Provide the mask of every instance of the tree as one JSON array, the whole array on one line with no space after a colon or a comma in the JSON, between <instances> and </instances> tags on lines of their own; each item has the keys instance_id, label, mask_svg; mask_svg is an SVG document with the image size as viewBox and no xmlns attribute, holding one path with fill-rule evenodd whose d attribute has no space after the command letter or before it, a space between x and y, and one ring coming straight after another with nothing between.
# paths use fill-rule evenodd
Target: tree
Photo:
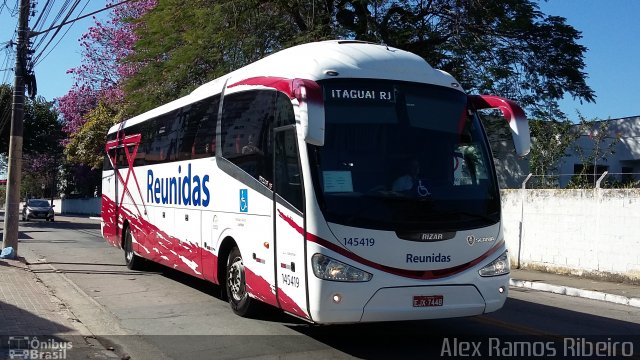
<instances>
[{"instance_id":1,"label":"tree","mask_svg":"<svg viewBox=\"0 0 640 360\"><path fill-rule=\"evenodd\" d=\"M106 133L110 125L121 119L120 112L124 98L122 87L123 79L136 73L139 64L121 61L131 53L138 36L132 31L139 25L131 21L139 17L156 5L156 0L137 0L124 3L112 8L107 20L103 22L95 19L95 24L79 39L82 50L82 65L67 71L74 76L75 82L69 92L58 100L59 107L64 123L64 130L67 135L65 154L69 163L63 165L64 192L69 195L92 196L100 184L100 167L103 157ZM118 1L108 1L109 6Z\"/></svg>"},{"instance_id":2,"label":"tree","mask_svg":"<svg viewBox=\"0 0 640 360\"><path fill-rule=\"evenodd\" d=\"M51 154L60 154L62 150L60 143L64 137L62 130L62 125L58 118L58 113L53 104L42 97L38 97L34 99L25 98L23 124L24 128L23 135L23 154L30 154L42 153ZM11 105L12 101L7 99L13 91L11 86L7 85L0 85L0 116L2 119L0 125L2 128L0 142L0 153L4 154L8 153L9 145L11 117ZM3 114L8 114L6 119Z\"/></svg>"},{"instance_id":3,"label":"tree","mask_svg":"<svg viewBox=\"0 0 640 360\"><path fill-rule=\"evenodd\" d=\"M558 169L560 165L560 161L566 156L568 156L568 152L575 143L579 136L574 124L567 120L561 121L557 121L553 120L549 121L534 119L529 121L532 140L532 144L531 151L529 155L529 164L531 173L542 177L537 183L530 186L544 187L558 187Z\"/></svg>"},{"instance_id":4,"label":"tree","mask_svg":"<svg viewBox=\"0 0 640 360\"><path fill-rule=\"evenodd\" d=\"M577 138L581 137L587 140L583 142L577 141L574 145L574 150L581 164L578 169L578 173L574 175L570 182L569 187L592 187L600 176L604 171L600 164L607 161L609 156L615 154L615 148L620 139L619 134L611 134L608 121L603 121L596 119L588 120L579 113L580 123L577 127Z\"/></svg>"},{"instance_id":5,"label":"tree","mask_svg":"<svg viewBox=\"0 0 640 360\"><path fill-rule=\"evenodd\" d=\"M310 39L308 35L301 33L287 11L299 7L284 1L234 0L213 1L209 0L186 1L182 0L164 0L138 20L141 25L136 29L139 39L134 48L134 53L124 61L143 65L135 75L127 78L125 82L128 104L128 115L135 115L187 94L197 86L263 57L282 48ZM314 37L329 37L329 33L313 30Z\"/></svg>"},{"instance_id":6,"label":"tree","mask_svg":"<svg viewBox=\"0 0 640 360\"><path fill-rule=\"evenodd\" d=\"M565 23L565 18L543 15L532 0L432 0L428 1L360 0L304 0L293 2L281 0L234 0L210 1L161 0L157 7L137 20L143 25L136 29L139 39L131 55L123 61L142 65L140 71L126 80L125 91L130 99L129 114L133 115L186 94L196 86L280 49L303 42L333 38L351 38L384 43L414 52L422 56L433 66L452 73L469 92L498 94L520 101L535 117L554 118L561 114L556 102L567 94L590 103L595 97L593 90L586 85L583 55L587 48L578 44L581 33Z\"/></svg>"},{"instance_id":7,"label":"tree","mask_svg":"<svg viewBox=\"0 0 640 360\"><path fill-rule=\"evenodd\" d=\"M42 195L44 189L48 195L56 191L51 189L54 184L53 180L56 176L59 165L62 161L62 143L64 135L57 111L53 104L42 97L38 97L34 99L25 98L24 113L22 181L21 191L23 195ZM6 158L9 149L11 109L13 90L11 86L4 84L0 86L0 154L2 154L2 161L3 172L6 168Z\"/></svg>"},{"instance_id":8,"label":"tree","mask_svg":"<svg viewBox=\"0 0 640 360\"><path fill-rule=\"evenodd\" d=\"M594 101L594 92L586 85L585 78L583 54L587 49L575 42L581 38L581 33L565 23L566 19L555 16L546 16L539 11L537 4L529 0L505 0L495 1L473 0L456 0L408 1L404 2L386 1L375 2L373 6L367 1L352 0L339 2L336 18L338 24L348 30L357 39L382 42L403 48L421 55L433 66L450 72L471 92L497 94L514 99L535 111L535 115L555 115L559 113L557 101L567 94L588 102Z\"/></svg>"},{"instance_id":9,"label":"tree","mask_svg":"<svg viewBox=\"0 0 640 360\"><path fill-rule=\"evenodd\" d=\"M118 121L119 117L115 110L111 108L102 101L98 106L89 112L86 116L87 120L80 130L72 134L65 149L66 158L72 163L88 165L92 170L101 169L104 157L104 148L108 129Z\"/></svg>"},{"instance_id":10,"label":"tree","mask_svg":"<svg viewBox=\"0 0 640 360\"><path fill-rule=\"evenodd\" d=\"M8 153L9 145L13 98L13 87L8 84L1 84L0 87L0 153L4 154Z\"/></svg>"}]
</instances>

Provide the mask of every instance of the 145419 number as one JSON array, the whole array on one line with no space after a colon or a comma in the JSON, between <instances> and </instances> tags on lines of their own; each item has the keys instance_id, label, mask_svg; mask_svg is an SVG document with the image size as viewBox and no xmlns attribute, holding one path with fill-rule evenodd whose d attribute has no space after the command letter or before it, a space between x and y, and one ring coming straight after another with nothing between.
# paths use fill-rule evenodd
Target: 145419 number
<instances>
[{"instance_id":1,"label":"145419 number","mask_svg":"<svg viewBox=\"0 0 640 360\"><path fill-rule=\"evenodd\" d=\"M360 246L366 247L370 246L374 246L375 242L375 238L359 238L355 237L351 238L346 238L346 236L343 240L344 245L349 246L355 247Z\"/></svg>"},{"instance_id":2,"label":"145419 number","mask_svg":"<svg viewBox=\"0 0 640 360\"><path fill-rule=\"evenodd\" d=\"M287 274L282 274L282 282L287 285L290 286L299 287L300 285L300 280L298 277Z\"/></svg>"}]
</instances>

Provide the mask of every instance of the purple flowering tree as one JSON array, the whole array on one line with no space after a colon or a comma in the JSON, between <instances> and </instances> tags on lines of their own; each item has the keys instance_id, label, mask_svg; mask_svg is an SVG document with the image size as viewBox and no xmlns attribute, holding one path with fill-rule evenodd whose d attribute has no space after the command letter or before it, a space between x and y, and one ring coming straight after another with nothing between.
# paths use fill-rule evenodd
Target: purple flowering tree
<instances>
[{"instance_id":1,"label":"purple flowering tree","mask_svg":"<svg viewBox=\"0 0 640 360\"><path fill-rule=\"evenodd\" d=\"M114 106L121 102L123 98L123 92L120 86L122 80L135 74L139 70L139 65L135 63L124 62L124 59L132 53L137 37L135 30L140 24L134 21L156 6L157 0L141 0L128 2L112 8L107 19L103 22L95 18L95 23L79 40L82 51L82 64L67 71L74 76L75 82L69 92L58 100L58 106L64 121L64 130L69 135L76 133L86 122L86 114L93 109L102 101L109 105ZM106 5L111 5L115 2L111 0Z\"/></svg>"},{"instance_id":2,"label":"purple flowering tree","mask_svg":"<svg viewBox=\"0 0 640 360\"><path fill-rule=\"evenodd\" d=\"M67 136L64 142L66 159L78 166L94 168L94 183L99 184L99 172L95 170L103 151L107 128L119 119L124 98L124 93L121 85L124 79L134 75L140 67L138 63L124 62L126 58L134 52L134 45L138 39L135 31L142 23L134 21L156 6L157 0L139 0L129 2L113 7L104 21L94 18L95 23L79 40L82 51L82 64L67 71L74 76L75 81L68 93L57 100L58 108L62 116L64 130ZM105 116L104 106L112 110L109 116ZM94 132L98 128L105 132L99 136ZM118 1L109 0L106 5L112 5ZM65 189L67 193L75 189Z\"/></svg>"}]
</instances>

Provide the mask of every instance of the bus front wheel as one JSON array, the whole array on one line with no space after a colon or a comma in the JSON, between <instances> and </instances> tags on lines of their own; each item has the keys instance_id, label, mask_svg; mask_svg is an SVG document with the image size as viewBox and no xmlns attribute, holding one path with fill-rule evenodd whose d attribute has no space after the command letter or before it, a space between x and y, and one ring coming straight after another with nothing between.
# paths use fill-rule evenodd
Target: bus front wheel
<instances>
[{"instance_id":1,"label":"bus front wheel","mask_svg":"<svg viewBox=\"0 0 640 360\"><path fill-rule=\"evenodd\" d=\"M245 270L242 257L238 248L234 247L231 251L228 257L226 271L226 291L229 303L234 313L240 316L245 317L249 316L254 313L257 305L255 300L249 296L246 290L246 283Z\"/></svg>"}]
</instances>

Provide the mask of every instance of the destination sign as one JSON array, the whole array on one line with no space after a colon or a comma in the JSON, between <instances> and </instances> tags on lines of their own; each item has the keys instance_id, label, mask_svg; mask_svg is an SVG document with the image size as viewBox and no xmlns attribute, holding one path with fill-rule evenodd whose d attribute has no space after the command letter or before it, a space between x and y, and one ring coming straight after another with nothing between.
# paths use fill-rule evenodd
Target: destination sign
<instances>
[{"instance_id":1,"label":"destination sign","mask_svg":"<svg viewBox=\"0 0 640 360\"><path fill-rule=\"evenodd\" d=\"M395 102L395 98L393 89L388 87L386 89L373 87L359 87L343 86L345 87L325 88L325 95L324 97L326 101L355 102L378 102L391 103Z\"/></svg>"}]
</instances>

